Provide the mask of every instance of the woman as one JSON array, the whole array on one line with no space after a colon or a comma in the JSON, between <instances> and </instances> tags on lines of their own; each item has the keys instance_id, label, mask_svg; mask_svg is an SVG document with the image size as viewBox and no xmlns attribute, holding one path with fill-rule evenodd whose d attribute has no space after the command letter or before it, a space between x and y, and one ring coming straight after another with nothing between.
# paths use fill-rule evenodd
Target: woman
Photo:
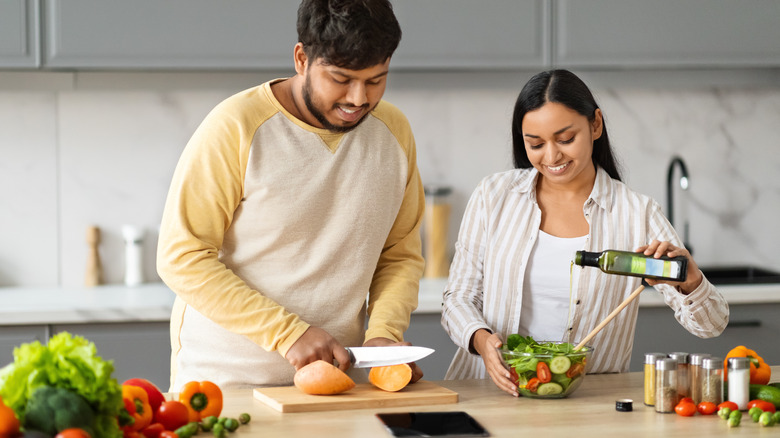
<instances>
[{"instance_id":1,"label":"woman","mask_svg":"<svg viewBox=\"0 0 780 438\"><path fill-rule=\"evenodd\" d=\"M515 396L519 396L496 349L512 333L533 336L536 340L576 342L584 337L642 283L640 278L604 274L599 270L571 265L576 250L597 251L612 249L633 250L652 256L688 257L687 281L680 283L646 280L662 294L680 324L701 339L719 335L728 323L728 306L721 294L706 280L655 201L623 185L612 151L601 111L587 86L570 71L556 70L536 74L522 89L515 105L512 128L515 169L488 176L475 190L466 208L444 297L442 325L459 348L445 378L451 379L491 377L498 387ZM594 352L589 363L589 372L627 372L629 366L638 306L636 299L591 340Z\"/></svg>"}]
</instances>

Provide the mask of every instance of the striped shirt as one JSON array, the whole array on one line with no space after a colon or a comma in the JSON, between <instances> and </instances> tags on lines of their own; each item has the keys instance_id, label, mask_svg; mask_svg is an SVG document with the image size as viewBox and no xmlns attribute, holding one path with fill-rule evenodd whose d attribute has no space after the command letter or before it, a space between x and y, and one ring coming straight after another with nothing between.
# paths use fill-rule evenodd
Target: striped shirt
<instances>
[{"instance_id":1,"label":"striped shirt","mask_svg":"<svg viewBox=\"0 0 780 438\"><path fill-rule=\"evenodd\" d=\"M448 282L443 297L442 325L458 348L445 379L488 378L481 356L469 352L469 340L477 330L484 328L506 339L507 335L517 333L522 309L523 286L530 254L539 233L542 214L536 200L537 169L508 170L485 178L471 196L463 218ZM659 204L651 198L633 191L598 167L593 190L583 206L583 213L590 226L583 251L599 251L609 249L633 250L655 239L682 246L677 234L662 212ZM560 340L575 343L582 339L641 284L641 278L604 274L598 268L572 267L579 272L572 282L567 323ZM701 338L717 337L728 324L728 306L721 294L704 277L699 287L686 296L669 284L654 286L674 312L679 323L691 333ZM595 349L587 368L590 373L628 372L638 310L638 300L634 300L588 343Z\"/></svg>"}]
</instances>

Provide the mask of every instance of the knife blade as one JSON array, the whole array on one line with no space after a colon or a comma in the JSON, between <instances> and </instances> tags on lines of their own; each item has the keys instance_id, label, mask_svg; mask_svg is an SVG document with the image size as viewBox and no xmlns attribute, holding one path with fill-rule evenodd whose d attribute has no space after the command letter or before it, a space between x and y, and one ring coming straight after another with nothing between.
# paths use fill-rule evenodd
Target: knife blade
<instances>
[{"instance_id":1,"label":"knife blade","mask_svg":"<svg viewBox=\"0 0 780 438\"><path fill-rule=\"evenodd\" d=\"M368 368L372 367L393 365L414 362L428 356L436 350L430 348L417 346L380 346L376 347L350 347L346 348L350 356L350 360L354 368Z\"/></svg>"}]
</instances>

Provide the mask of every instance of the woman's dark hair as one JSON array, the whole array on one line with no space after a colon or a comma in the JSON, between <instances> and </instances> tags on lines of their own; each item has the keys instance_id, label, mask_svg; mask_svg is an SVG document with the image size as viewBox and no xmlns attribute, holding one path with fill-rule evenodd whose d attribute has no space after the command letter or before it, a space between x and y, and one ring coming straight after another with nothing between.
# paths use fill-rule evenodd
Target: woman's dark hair
<instances>
[{"instance_id":1,"label":"woman's dark hair","mask_svg":"<svg viewBox=\"0 0 780 438\"><path fill-rule=\"evenodd\" d=\"M522 126L523 119L527 113L538 109L548 102L560 103L582 115L592 122L595 117L595 112L599 107L587 85L578 77L568 70L550 70L535 75L525 84L518 97L514 109L512 125L513 155L515 168L528 168L532 167L527 155L523 139ZM612 151L605 122L604 122L601 136L593 142L592 160L594 164L600 166L614 179L621 181L619 169Z\"/></svg>"},{"instance_id":2,"label":"woman's dark hair","mask_svg":"<svg viewBox=\"0 0 780 438\"><path fill-rule=\"evenodd\" d=\"M383 63L392 56L401 39L401 30L389 0L302 0L298 10L297 25L298 41L303 44L304 53L312 60L321 58L325 63L352 70L360 70Z\"/></svg>"}]
</instances>

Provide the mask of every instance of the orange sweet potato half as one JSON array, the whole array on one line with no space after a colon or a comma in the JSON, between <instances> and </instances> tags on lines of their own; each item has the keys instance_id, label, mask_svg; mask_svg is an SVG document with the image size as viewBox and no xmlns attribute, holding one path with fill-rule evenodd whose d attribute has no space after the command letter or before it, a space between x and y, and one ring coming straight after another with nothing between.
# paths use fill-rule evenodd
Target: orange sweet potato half
<instances>
[{"instance_id":1,"label":"orange sweet potato half","mask_svg":"<svg viewBox=\"0 0 780 438\"><path fill-rule=\"evenodd\" d=\"M348 375L332 364L322 360L319 360L308 364L296 371L294 378L294 385L305 393L315 395L329 395L341 393L349 390L355 387L355 383Z\"/></svg>"},{"instance_id":2,"label":"orange sweet potato half","mask_svg":"<svg viewBox=\"0 0 780 438\"><path fill-rule=\"evenodd\" d=\"M399 364L390 366L372 367L369 373L369 382L380 389L391 392L395 392L400 390L407 386L410 382L412 377L412 368L407 364Z\"/></svg>"}]
</instances>

